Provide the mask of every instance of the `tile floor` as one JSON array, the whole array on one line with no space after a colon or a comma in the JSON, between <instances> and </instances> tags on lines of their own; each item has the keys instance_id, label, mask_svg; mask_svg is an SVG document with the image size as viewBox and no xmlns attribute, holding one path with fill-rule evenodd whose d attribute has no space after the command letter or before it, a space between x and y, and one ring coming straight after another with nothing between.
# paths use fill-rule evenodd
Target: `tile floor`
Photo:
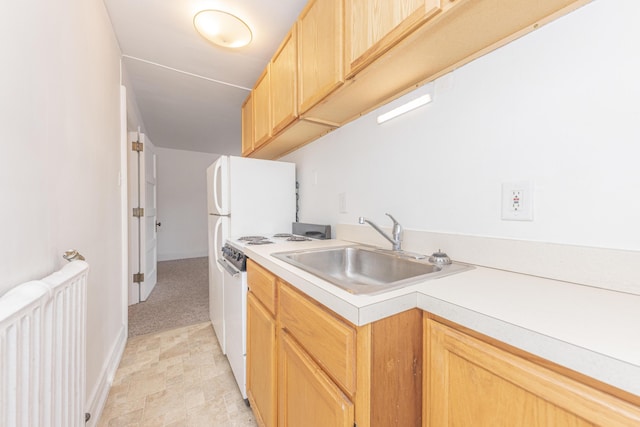
<instances>
[{"instance_id":1,"label":"tile floor","mask_svg":"<svg viewBox=\"0 0 640 427\"><path fill-rule=\"evenodd\" d=\"M256 426L252 412L245 404L234 380L227 359L221 352L210 323L206 322L167 331L130 338L127 344L100 420L97 427L144 427L148 426L169 427L210 427L219 426L252 427Z\"/></svg>"}]
</instances>

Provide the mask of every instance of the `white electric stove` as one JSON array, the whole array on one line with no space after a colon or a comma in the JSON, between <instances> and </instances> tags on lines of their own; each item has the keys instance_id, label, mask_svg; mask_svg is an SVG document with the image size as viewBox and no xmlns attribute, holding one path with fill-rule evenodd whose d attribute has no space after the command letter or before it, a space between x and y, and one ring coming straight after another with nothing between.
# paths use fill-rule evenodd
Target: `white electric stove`
<instances>
[{"instance_id":1,"label":"white electric stove","mask_svg":"<svg viewBox=\"0 0 640 427\"><path fill-rule=\"evenodd\" d=\"M310 237L289 233L277 233L279 234L266 235L241 236L237 238L227 240L221 251L222 255L218 260L224 271L223 277L224 297L224 316L226 352L234 376L244 399L247 400L246 387L246 339L247 295L248 287L247 283L246 264L247 257L242 250L246 247L256 245L274 245L285 242L300 242L314 240ZM316 231L308 231L312 233L319 233Z\"/></svg>"}]
</instances>

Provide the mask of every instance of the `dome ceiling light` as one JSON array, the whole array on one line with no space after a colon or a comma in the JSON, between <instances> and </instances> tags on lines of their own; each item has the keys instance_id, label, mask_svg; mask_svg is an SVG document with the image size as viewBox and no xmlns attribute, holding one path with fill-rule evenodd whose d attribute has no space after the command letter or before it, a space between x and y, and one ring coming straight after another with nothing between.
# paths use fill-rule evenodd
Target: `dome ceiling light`
<instances>
[{"instance_id":1,"label":"dome ceiling light","mask_svg":"<svg viewBox=\"0 0 640 427\"><path fill-rule=\"evenodd\" d=\"M216 45L228 48L239 48L248 45L252 39L252 32L246 23L236 16L229 13L217 10L204 10L197 13L194 17L194 25L199 34L212 43Z\"/></svg>"}]
</instances>

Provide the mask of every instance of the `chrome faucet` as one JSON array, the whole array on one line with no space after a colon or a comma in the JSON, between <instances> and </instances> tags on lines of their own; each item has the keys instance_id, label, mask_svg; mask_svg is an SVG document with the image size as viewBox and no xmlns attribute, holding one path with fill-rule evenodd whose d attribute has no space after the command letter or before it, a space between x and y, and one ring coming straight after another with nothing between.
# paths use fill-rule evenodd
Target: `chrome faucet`
<instances>
[{"instance_id":1,"label":"chrome faucet","mask_svg":"<svg viewBox=\"0 0 640 427\"><path fill-rule=\"evenodd\" d=\"M402 251L401 245L402 243L402 226L397 222L393 216L388 213L384 214L389 216L393 222L392 237L391 237L381 229L374 223L368 220L363 217L359 217L358 224L364 224L365 222L370 225L384 237L392 243L392 251Z\"/></svg>"}]
</instances>

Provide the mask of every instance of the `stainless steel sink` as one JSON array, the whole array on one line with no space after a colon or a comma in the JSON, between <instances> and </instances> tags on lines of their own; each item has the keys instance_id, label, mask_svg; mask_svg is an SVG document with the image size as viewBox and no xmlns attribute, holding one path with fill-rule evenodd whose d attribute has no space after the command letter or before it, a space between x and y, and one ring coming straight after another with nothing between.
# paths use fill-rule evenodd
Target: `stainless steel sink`
<instances>
[{"instance_id":1,"label":"stainless steel sink","mask_svg":"<svg viewBox=\"0 0 640 427\"><path fill-rule=\"evenodd\" d=\"M329 282L353 294L375 294L410 285L426 280L433 279L471 269L469 265L457 263L444 266L434 265L424 260L420 261L406 257L401 253L382 250L366 246L346 246L340 247L282 252L273 254L273 256Z\"/></svg>"}]
</instances>

